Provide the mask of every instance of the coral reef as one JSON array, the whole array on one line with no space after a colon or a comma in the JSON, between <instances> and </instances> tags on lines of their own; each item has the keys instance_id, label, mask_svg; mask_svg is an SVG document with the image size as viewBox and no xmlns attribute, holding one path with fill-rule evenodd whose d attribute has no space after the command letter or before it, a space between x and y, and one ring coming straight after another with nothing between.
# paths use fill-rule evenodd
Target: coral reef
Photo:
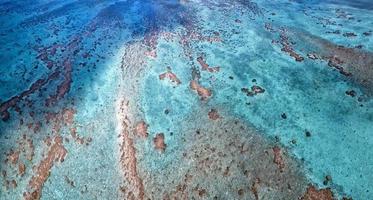
<instances>
[{"instance_id":1,"label":"coral reef","mask_svg":"<svg viewBox=\"0 0 373 200\"><path fill-rule=\"evenodd\" d=\"M212 92L208 89L202 86L198 83L199 82L195 80L191 80L190 83L190 88L195 91L196 91L199 96L200 96L202 100L206 100L210 97L212 96Z\"/></svg>"},{"instance_id":2,"label":"coral reef","mask_svg":"<svg viewBox=\"0 0 373 200\"><path fill-rule=\"evenodd\" d=\"M47 180L50 174L50 171L55 164L55 162L63 162L67 153L67 151L63 145L63 138L60 136L55 136L53 140L53 144L51 144L45 158L36 166L36 172L34 176L30 179L29 185L30 191L28 191L24 193L24 197L26 200L35 199L40 199L43 185Z\"/></svg>"},{"instance_id":3,"label":"coral reef","mask_svg":"<svg viewBox=\"0 0 373 200\"><path fill-rule=\"evenodd\" d=\"M181 84L181 82L178 78L171 70L172 69L168 67L168 68L167 72L160 74L159 77L160 80L164 80L165 78L169 79L169 80L177 85Z\"/></svg>"},{"instance_id":4,"label":"coral reef","mask_svg":"<svg viewBox=\"0 0 373 200\"><path fill-rule=\"evenodd\" d=\"M121 148L120 152L121 152L120 160L121 166L123 170L124 176L128 182L127 187L123 186L121 188L125 195L125 199L140 199L140 200L144 199L144 189L143 180L139 176L137 170L137 165L136 150L134 146L134 142L132 136L130 136L129 127L129 122L127 116L127 108L125 100L120 100L119 109L117 114L117 118L119 125L120 136L122 141ZM143 121L138 124L142 127L141 130L147 127Z\"/></svg>"},{"instance_id":5,"label":"coral reef","mask_svg":"<svg viewBox=\"0 0 373 200\"><path fill-rule=\"evenodd\" d=\"M325 189L321 189L319 190L317 189L313 186L309 186L307 189L306 193L299 199L304 200L331 200L336 199L333 197L333 193L330 190L329 188Z\"/></svg>"},{"instance_id":6,"label":"coral reef","mask_svg":"<svg viewBox=\"0 0 373 200\"><path fill-rule=\"evenodd\" d=\"M64 1L14 1L0 2L0 124L0 199L236 199L300 199L304 200L345 199L368 199L373 196L372 155L370 149L372 128L373 48L370 2L324 1L287 1L213 0L177 1L169 0L113 1L68 0Z\"/></svg>"}]
</instances>

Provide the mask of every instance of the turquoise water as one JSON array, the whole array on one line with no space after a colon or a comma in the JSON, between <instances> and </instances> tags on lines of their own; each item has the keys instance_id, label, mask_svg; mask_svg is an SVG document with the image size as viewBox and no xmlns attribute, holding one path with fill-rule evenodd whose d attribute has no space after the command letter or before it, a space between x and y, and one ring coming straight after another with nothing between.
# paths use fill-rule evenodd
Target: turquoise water
<instances>
[{"instance_id":1,"label":"turquoise water","mask_svg":"<svg viewBox=\"0 0 373 200\"><path fill-rule=\"evenodd\" d=\"M365 0L353 1L270 1L160 0L41 1L0 1L0 170L0 199L343 199L373 199L373 154L371 150L373 129L373 3Z\"/></svg>"}]
</instances>

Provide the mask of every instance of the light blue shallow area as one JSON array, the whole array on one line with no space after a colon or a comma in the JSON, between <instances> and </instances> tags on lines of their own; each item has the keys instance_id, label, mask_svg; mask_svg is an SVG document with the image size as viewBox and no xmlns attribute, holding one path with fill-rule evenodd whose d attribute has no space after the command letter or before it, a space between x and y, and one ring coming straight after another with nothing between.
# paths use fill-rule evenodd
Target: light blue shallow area
<instances>
[{"instance_id":1,"label":"light blue shallow area","mask_svg":"<svg viewBox=\"0 0 373 200\"><path fill-rule=\"evenodd\" d=\"M373 145L373 101L369 97L365 102L361 103L345 94L347 90L353 89L363 95L358 86L348 82L345 78L328 67L326 62L309 60L299 63L271 44L272 39L259 20L243 20L242 24L232 25L236 18L247 19L249 15L238 15L232 11L220 16L218 12L201 9L199 15L203 20L202 27L207 30L239 31L236 35L226 34L222 43L199 43L194 45L197 57L204 54L209 66L221 66L221 72L213 74L202 72L202 85L212 89L213 96L207 104L230 112L252 124L271 137L278 137L285 146L289 147L296 157L305 163L307 173L311 180L323 187L325 176L330 175L333 180L332 187L342 194L347 194L357 199L370 199L373 195L373 175L373 154L369 147ZM167 126L176 131L181 118L193 109L193 105L200 103L197 96L187 88L191 77L190 68L179 55L177 44L165 44L161 42L158 47L158 60L151 63L152 69L145 81L143 92L143 104L147 120L155 130L164 130ZM317 20L303 14L302 9L309 6L313 8L313 15L327 18L335 14L334 11L341 5L313 4L300 4L287 2L279 3L259 2L260 5L270 12L276 13L273 24L278 26L299 28L339 44L352 47L362 43L367 50L372 50L373 43L372 39L361 36L353 39L325 34L325 27L316 24ZM346 10L353 16L363 20L362 24L343 23L343 31L369 31L372 27L372 10L362 11L345 5ZM182 84L174 88L159 81L158 75L166 71L166 66L171 66L173 72L177 74ZM252 97L246 97L240 88L258 85L266 89L265 93ZM163 111L171 107L171 114L163 116ZM169 145L177 147L177 142L170 138ZM312 137L306 137L305 131L311 132ZM286 113L286 120L281 117L281 113ZM342 19L335 19L338 23L342 23ZM199 66L198 62L194 59L194 65ZM303 43L307 47L307 40ZM256 78L256 83L251 82ZM233 80L228 79L232 76Z\"/></svg>"}]
</instances>

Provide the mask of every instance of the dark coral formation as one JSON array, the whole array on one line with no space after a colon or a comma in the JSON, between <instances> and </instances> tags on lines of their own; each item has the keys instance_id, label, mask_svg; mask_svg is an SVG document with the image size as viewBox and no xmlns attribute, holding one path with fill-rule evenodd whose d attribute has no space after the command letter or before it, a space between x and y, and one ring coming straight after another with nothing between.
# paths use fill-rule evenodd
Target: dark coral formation
<instances>
[{"instance_id":1,"label":"dark coral formation","mask_svg":"<svg viewBox=\"0 0 373 200\"><path fill-rule=\"evenodd\" d=\"M208 113L208 115L209 119L214 120L216 120L220 118L220 116L217 110L215 109L211 109Z\"/></svg>"},{"instance_id":2,"label":"dark coral formation","mask_svg":"<svg viewBox=\"0 0 373 200\"><path fill-rule=\"evenodd\" d=\"M283 157L281 148L277 146L276 146L272 148L274 155L274 163L277 165L281 172L284 171L285 165L285 163Z\"/></svg>"},{"instance_id":3,"label":"dark coral formation","mask_svg":"<svg viewBox=\"0 0 373 200\"><path fill-rule=\"evenodd\" d=\"M255 85L250 88L252 89L245 88L241 88L241 91L245 93L248 96L254 96L258 94L264 93L265 91L265 89L259 86Z\"/></svg>"},{"instance_id":4,"label":"dark coral formation","mask_svg":"<svg viewBox=\"0 0 373 200\"><path fill-rule=\"evenodd\" d=\"M72 80L72 64L70 60L65 60L63 63L63 75L64 79L63 81L57 88L56 94L50 96L48 100L47 98L47 102L46 104L47 106L55 104L58 100L62 99L69 91L71 86Z\"/></svg>"},{"instance_id":5,"label":"dark coral formation","mask_svg":"<svg viewBox=\"0 0 373 200\"><path fill-rule=\"evenodd\" d=\"M312 60L321 59L327 62L329 66L335 69L341 74L350 78L364 87L369 95L373 94L373 67L373 53L357 48L351 48L339 45L310 33L304 30L292 29L274 29L270 23L265 23L265 29L273 33L279 33L280 37L280 41L273 42L282 44L282 51L286 52L297 61L303 61L304 59L300 54L296 52L297 46L297 42L305 42L305 49L300 50ZM345 36L351 37L354 34L346 34Z\"/></svg>"},{"instance_id":6,"label":"dark coral formation","mask_svg":"<svg viewBox=\"0 0 373 200\"><path fill-rule=\"evenodd\" d=\"M337 57L333 57L329 58L325 58L330 61L328 61L328 66L329 66L336 69L343 75L347 76L351 76L351 73L350 72L346 72L344 68L342 67L343 61L342 61Z\"/></svg>"},{"instance_id":7,"label":"dark coral formation","mask_svg":"<svg viewBox=\"0 0 373 200\"><path fill-rule=\"evenodd\" d=\"M31 85L30 88L24 91L20 94L16 96L15 96L8 100L0 104L0 112L3 120L5 121L9 119L10 115L8 110L11 108L13 108L22 100L27 97L31 94L39 90L43 87L50 81L58 77L59 73L60 72L53 72L49 77L41 79L38 80Z\"/></svg>"},{"instance_id":8,"label":"dark coral formation","mask_svg":"<svg viewBox=\"0 0 373 200\"><path fill-rule=\"evenodd\" d=\"M333 194L330 188L322 189L318 189L313 186L309 186L307 189L307 190L304 195L304 196L301 197L300 200L333 200L335 199Z\"/></svg>"},{"instance_id":9,"label":"dark coral formation","mask_svg":"<svg viewBox=\"0 0 373 200\"><path fill-rule=\"evenodd\" d=\"M330 67L337 69L340 73L348 77L365 88L366 93L370 95L373 94L373 68L370 66L373 66L373 53L363 50L354 48L350 48L339 45L311 34L304 31L296 31L292 34L294 39L299 40L306 41L310 52L317 52L317 57L322 59L326 61Z\"/></svg>"},{"instance_id":10,"label":"dark coral formation","mask_svg":"<svg viewBox=\"0 0 373 200\"><path fill-rule=\"evenodd\" d=\"M356 92L353 90L349 90L345 92L346 94L347 95L353 97L357 96L356 95Z\"/></svg>"},{"instance_id":11,"label":"dark coral formation","mask_svg":"<svg viewBox=\"0 0 373 200\"><path fill-rule=\"evenodd\" d=\"M294 50L293 44L289 41L289 37L286 35L286 31L284 30L282 30L280 36L280 43L282 46L281 51L283 51L287 53L292 57L298 62L300 62L304 60L304 57L303 57L298 53Z\"/></svg>"},{"instance_id":12,"label":"dark coral formation","mask_svg":"<svg viewBox=\"0 0 373 200\"><path fill-rule=\"evenodd\" d=\"M158 133L153 140L154 145L155 149L161 152L164 152L166 148L167 145L166 145L164 141L165 139L165 137L163 133Z\"/></svg>"}]
</instances>

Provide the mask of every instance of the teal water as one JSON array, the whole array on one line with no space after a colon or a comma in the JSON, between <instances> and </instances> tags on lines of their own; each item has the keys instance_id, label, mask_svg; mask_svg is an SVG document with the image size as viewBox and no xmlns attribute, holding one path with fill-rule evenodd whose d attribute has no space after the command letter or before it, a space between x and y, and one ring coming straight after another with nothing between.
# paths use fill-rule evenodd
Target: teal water
<instances>
[{"instance_id":1,"label":"teal water","mask_svg":"<svg viewBox=\"0 0 373 200\"><path fill-rule=\"evenodd\" d=\"M172 0L82 1L44 1L0 1L0 146L0 199L343 199L373 199L373 154L371 150L373 129L373 4L368 1L251 1L247 0L225 1Z\"/></svg>"}]
</instances>

